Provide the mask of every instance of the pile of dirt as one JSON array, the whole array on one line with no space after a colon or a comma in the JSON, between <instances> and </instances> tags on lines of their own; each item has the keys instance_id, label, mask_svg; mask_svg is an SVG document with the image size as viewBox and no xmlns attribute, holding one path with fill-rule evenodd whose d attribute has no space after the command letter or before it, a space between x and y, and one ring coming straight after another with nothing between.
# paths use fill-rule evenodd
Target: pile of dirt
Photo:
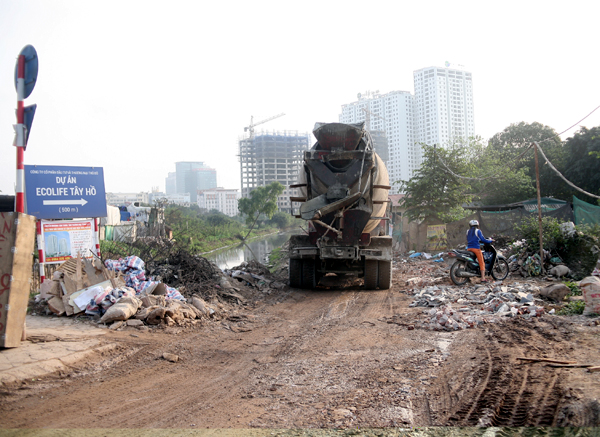
<instances>
[{"instance_id":1,"label":"pile of dirt","mask_svg":"<svg viewBox=\"0 0 600 437\"><path fill-rule=\"evenodd\" d=\"M183 296L188 298L195 294L200 294L204 299L214 297L216 292L215 285L219 283L220 279L223 275L220 269L213 263L201 256L194 255L184 250L180 249L166 259L158 261L152 261L148 263L147 268L149 275L171 287L179 289Z\"/></svg>"}]
</instances>

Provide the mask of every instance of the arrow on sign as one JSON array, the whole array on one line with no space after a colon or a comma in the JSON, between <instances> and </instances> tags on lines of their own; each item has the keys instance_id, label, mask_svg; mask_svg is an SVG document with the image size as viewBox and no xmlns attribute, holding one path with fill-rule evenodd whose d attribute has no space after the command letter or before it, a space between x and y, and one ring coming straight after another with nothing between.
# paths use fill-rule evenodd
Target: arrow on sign
<instances>
[{"instance_id":1,"label":"arrow on sign","mask_svg":"<svg viewBox=\"0 0 600 437\"><path fill-rule=\"evenodd\" d=\"M82 198L83 199L77 200L45 200L43 201L43 205L80 205L82 206L88 203L87 201Z\"/></svg>"}]
</instances>

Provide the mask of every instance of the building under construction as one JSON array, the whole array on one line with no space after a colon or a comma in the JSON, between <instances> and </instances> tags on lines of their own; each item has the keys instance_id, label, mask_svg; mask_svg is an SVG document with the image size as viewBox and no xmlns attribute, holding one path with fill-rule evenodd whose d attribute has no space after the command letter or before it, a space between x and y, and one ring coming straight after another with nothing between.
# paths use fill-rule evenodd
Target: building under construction
<instances>
[{"instance_id":1,"label":"building under construction","mask_svg":"<svg viewBox=\"0 0 600 437\"><path fill-rule=\"evenodd\" d=\"M295 184L303 161L303 152L310 148L310 137L308 133L299 134L298 131L265 131L239 140L239 149L241 184L241 197L249 197L250 192L255 188L267 185L275 181L285 186L285 192L279 197L277 202L279 210L285 212L292 212L292 205L288 197L297 195L296 189L289 189L289 186Z\"/></svg>"}]
</instances>

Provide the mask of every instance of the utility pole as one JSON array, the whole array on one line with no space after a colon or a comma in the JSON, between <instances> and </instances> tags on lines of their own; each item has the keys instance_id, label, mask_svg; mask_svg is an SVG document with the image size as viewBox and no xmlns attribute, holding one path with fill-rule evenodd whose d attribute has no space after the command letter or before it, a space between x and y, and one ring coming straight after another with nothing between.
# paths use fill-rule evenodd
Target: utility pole
<instances>
[{"instance_id":1,"label":"utility pole","mask_svg":"<svg viewBox=\"0 0 600 437\"><path fill-rule=\"evenodd\" d=\"M539 171L538 154L537 150L538 146L536 142L533 143L534 148L535 164L536 179L537 195L538 219L539 233L539 247L540 253L541 273L545 273L544 264L544 258L542 234L542 222L541 205L540 182Z\"/></svg>"}]
</instances>

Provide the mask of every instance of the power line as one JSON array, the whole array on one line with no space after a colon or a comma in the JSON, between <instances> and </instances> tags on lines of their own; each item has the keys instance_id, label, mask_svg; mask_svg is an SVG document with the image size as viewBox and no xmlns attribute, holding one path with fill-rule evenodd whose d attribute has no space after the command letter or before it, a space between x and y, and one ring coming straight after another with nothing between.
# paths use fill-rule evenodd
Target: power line
<instances>
[{"instance_id":1,"label":"power line","mask_svg":"<svg viewBox=\"0 0 600 437\"><path fill-rule=\"evenodd\" d=\"M557 173L558 176L570 186L576 190L581 192L586 195L600 200L600 196L595 195L588 192L578 187L564 177L552 164L545 155L542 149L539 145L539 143L535 143L536 145L546 162L553 171Z\"/></svg>"},{"instance_id":2,"label":"power line","mask_svg":"<svg viewBox=\"0 0 600 437\"><path fill-rule=\"evenodd\" d=\"M543 153L539 144L552 139L557 138L562 141L560 138L561 135L573 128L593 114L596 110L600 109L600 105L599 105L583 118L571 126L560 133L542 140L536 143L546 161L553 170L568 184L577 190L589 196L596 198L600 198L577 187L565 178L550 162ZM479 178L467 177L458 175L448 168L448 167L434 148L434 152L447 172L458 178L464 179L481 181L498 177L501 173L483 178ZM509 168L510 168L532 147L533 143L532 143L518 156L515 159Z\"/></svg>"}]
</instances>

